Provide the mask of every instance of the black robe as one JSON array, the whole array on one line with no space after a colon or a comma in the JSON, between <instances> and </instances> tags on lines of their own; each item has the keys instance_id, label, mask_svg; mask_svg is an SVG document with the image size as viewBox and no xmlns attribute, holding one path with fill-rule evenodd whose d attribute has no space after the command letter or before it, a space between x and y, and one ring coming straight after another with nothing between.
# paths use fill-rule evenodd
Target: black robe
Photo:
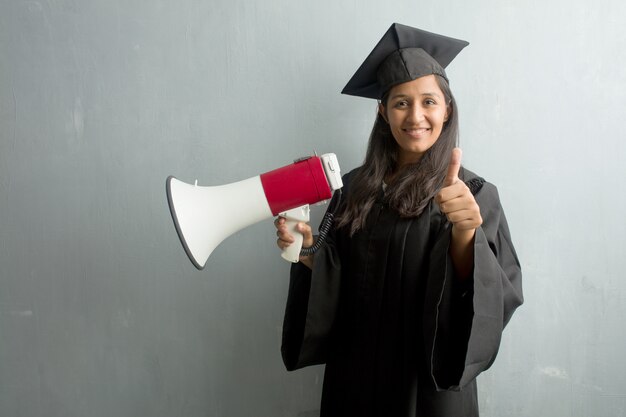
<instances>
[{"instance_id":1,"label":"black robe","mask_svg":"<svg viewBox=\"0 0 626 417\"><path fill-rule=\"evenodd\" d=\"M474 247L474 267L472 277L462 282L456 277L448 251L451 227L434 201L416 218L402 218L385 203L382 193L367 219L365 228L350 238L346 228L332 230L324 246L315 255L313 272L301 263L292 266L283 331L282 355L287 369L292 370L315 364L326 363L320 417L410 417L469 417L478 416L476 377L493 363L499 347L502 331L516 308L522 304L521 271L495 185L486 182L475 195L484 222L476 231ZM350 173L344 179L344 203L350 190ZM477 176L462 168L460 177L467 181Z\"/></svg>"}]
</instances>

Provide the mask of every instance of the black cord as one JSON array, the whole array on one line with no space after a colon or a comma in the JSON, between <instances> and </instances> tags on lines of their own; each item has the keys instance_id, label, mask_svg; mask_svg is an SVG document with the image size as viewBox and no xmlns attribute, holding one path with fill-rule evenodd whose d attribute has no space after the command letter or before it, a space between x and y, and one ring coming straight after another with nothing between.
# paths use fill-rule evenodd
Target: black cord
<instances>
[{"instance_id":1,"label":"black cord","mask_svg":"<svg viewBox=\"0 0 626 417\"><path fill-rule=\"evenodd\" d=\"M334 214L328 211L324 216L321 223L319 230L319 234L315 240L314 244L307 248L302 248L300 252L300 256L308 256L313 254L319 250L324 243L331 228L333 224Z\"/></svg>"},{"instance_id":2,"label":"black cord","mask_svg":"<svg viewBox=\"0 0 626 417\"><path fill-rule=\"evenodd\" d=\"M341 199L342 193L340 188L337 192L338 193L336 201L333 207L329 207L322 220L319 229L319 234L315 240L314 244L307 248L302 248L300 252L300 256L308 256L313 254L321 248L325 241L333 225L334 219L334 211L338 206Z\"/></svg>"}]
</instances>

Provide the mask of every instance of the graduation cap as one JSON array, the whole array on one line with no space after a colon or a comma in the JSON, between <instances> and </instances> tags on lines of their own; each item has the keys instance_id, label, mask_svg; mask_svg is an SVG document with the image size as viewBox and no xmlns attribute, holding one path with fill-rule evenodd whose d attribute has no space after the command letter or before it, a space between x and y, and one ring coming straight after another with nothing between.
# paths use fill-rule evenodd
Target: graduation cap
<instances>
[{"instance_id":1,"label":"graduation cap","mask_svg":"<svg viewBox=\"0 0 626 417\"><path fill-rule=\"evenodd\" d=\"M425 75L436 74L441 76L448 80L444 69L469 42L452 38L396 23L393 23L341 92L345 94L376 99L381 99L384 93L393 86L404 82L411 81Z\"/></svg>"}]
</instances>

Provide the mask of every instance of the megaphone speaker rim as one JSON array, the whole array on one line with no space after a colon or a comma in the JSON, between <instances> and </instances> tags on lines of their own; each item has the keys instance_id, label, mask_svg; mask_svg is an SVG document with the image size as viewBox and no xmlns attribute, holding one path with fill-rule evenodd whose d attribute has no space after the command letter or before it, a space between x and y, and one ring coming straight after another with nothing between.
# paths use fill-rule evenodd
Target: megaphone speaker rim
<instances>
[{"instance_id":1,"label":"megaphone speaker rim","mask_svg":"<svg viewBox=\"0 0 626 417\"><path fill-rule=\"evenodd\" d=\"M194 257L186 241L177 217L175 209L171 192L171 181L177 179L173 176L169 176L166 181L166 191L168 203L170 211L175 227L177 234L182 245L188 257L194 266L199 270L203 270L205 266L199 264Z\"/></svg>"}]
</instances>

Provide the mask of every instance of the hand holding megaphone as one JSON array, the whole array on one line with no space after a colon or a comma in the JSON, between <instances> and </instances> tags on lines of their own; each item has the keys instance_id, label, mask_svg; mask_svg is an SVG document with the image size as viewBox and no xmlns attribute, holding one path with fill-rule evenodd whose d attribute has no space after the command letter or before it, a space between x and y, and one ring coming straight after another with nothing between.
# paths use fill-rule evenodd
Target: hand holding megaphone
<instances>
[{"instance_id":1,"label":"hand holding megaphone","mask_svg":"<svg viewBox=\"0 0 626 417\"><path fill-rule=\"evenodd\" d=\"M277 246L282 250L283 256L289 258L295 255L299 258L302 247L308 248L312 246L314 242L311 226L305 221L297 221L289 220L284 217L278 217L274 223L277 230L276 234L278 238L277 241Z\"/></svg>"},{"instance_id":2,"label":"hand holding megaphone","mask_svg":"<svg viewBox=\"0 0 626 417\"><path fill-rule=\"evenodd\" d=\"M298 262L301 250L304 244L304 234L298 230L298 225L302 222L307 223L310 219L310 209L309 205L305 205L280 213L279 215L279 219L283 219L283 222L278 221L283 224L283 229L285 233L285 237L290 238L290 245L283 246L281 255L284 259L294 263Z\"/></svg>"},{"instance_id":3,"label":"hand holding megaphone","mask_svg":"<svg viewBox=\"0 0 626 417\"><path fill-rule=\"evenodd\" d=\"M171 214L179 237L187 255L197 269L203 269L210 254L225 238L246 227L262 220L276 216L284 217L295 241L284 250L282 256L292 262L298 262L300 250L302 246L302 235L296 232L297 223L309 221L309 205L329 200L332 196L332 192L343 186L338 162L334 153L298 159L293 164L235 183L219 186L208 187L188 184L170 176L167 180L167 195Z\"/></svg>"}]
</instances>

